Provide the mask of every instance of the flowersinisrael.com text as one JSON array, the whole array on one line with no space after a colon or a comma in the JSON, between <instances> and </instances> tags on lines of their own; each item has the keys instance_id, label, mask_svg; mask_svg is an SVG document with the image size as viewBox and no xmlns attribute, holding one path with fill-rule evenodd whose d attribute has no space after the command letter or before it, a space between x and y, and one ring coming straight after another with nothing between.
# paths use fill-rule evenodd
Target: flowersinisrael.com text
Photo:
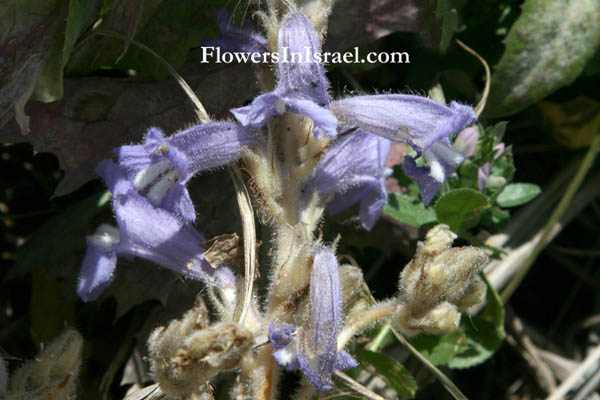
<instances>
[{"instance_id":1,"label":"flowersinisrael.com text","mask_svg":"<svg viewBox=\"0 0 600 400\"><path fill-rule=\"evenodd\" d=\"M202 54L201 63L249 63L247 62L271 64L282 63L293 63L314 62L327 64L352 63L366 63L397 64L410 63L410 58L408 52L369 52L368 54L361 56L358 47L354 47L352 51L342 52L334 52L312 53L309 47L305 48L305 52L290 52L287 47L284 47L281 52L265 52L261 53L257 52L253 53L243 52L229 52L221 51L220 47L207 46L202 48Z\"/></svg>"}]
</instances>

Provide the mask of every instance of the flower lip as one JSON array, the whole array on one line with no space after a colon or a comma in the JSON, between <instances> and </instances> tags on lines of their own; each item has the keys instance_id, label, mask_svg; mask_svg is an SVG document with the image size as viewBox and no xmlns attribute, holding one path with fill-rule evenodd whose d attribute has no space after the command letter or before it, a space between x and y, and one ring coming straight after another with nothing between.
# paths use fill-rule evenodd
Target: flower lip
<instances>
[{"instance_id":1,"label":"flower lip","mask_svg":"<svg viewBox=\"0 0 600 400\"><path fill-rule=\"evenodd\" d=\"M274 91L257 96L250 105L229 110L242 125L258 129L265 125L269 119L286 111L304 115L312 119L314 123L313 131L317 139L322 133L329 137L336 136L337 120L329 108L330 100L327 91L329 84L322 64L315 61L313 55L319 53L321 48L319 36L305 16L298 13L294 13L286 17L280 28L278 38L278 54L298 54L309 57L304 59L278 63L278 81Z\"/></svg>"}]
</instances>

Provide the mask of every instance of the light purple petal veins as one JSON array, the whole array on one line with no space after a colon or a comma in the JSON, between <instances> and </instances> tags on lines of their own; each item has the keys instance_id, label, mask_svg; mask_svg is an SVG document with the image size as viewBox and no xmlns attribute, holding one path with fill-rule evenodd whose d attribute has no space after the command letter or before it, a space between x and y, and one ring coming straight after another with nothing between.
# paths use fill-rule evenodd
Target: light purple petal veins
<instances>
[{"instance_id":1,"label":"light purple petal veins","mask_svg":"<svg viewBox=\"0 0 600 400\"><path fill-rule=\"evenodd\" d=\"M312 385L320 392L330 389L334 386L330 375L340 366L350 366L346 354L340 355L337 350L337 337L338 331L341 326L342 308L342 294L337 261L333 252L325 246L315 244L314 251L314 258L310 284L311 314L302 339L298 353L298 361L302 370Z\"/></svg>"},{"instance_id":2,"label":"light purple petal veins","mask_svg":"<svg viewBox=\"0 0 600 400\"><path fill-rule=\"evenodd\" d=\"M477 118L471 107L452 102L449 107L425 97L410 95L391 94L387 95L355 96L333 102L332 107L334 113L342 123L352 126L357 126L364 130L387 138L393 141L403 142L409 144L419 152L426 150L434 143L451 135L474 123Z\"/></svg>"},{"instance_id":3,"label":"light purple petal veins","mask_svg":"<svg viewBox=\"0 0 600 400\"><path fill-rule=\"evenodd\" d=\"M287 18L279 32L278 41L278 50L281 58L287 53L289 59L278 64L278 79L277 92L288 98L301 98L310 100L320 107L328 107L330 102L327 90L329 84L322 64L314 58L316 54L320 54L321 48L319 36L308 19L303 14L292 14ZM301 60L293 60L292 55L300 56Z\"/></svg>"},{"instance_id":4,"label":"light purple petal veins","mask_svg":"<svg viewBox=\"0 0 600 400\"><path fill-rule=\"evenodd\" d=\"M385 180L391 175L391 169L385 167L385 162L390 151L391 143L388 139L367 133L359 129L345 136L335 140L317 168L314 177L314 184L321 196L325 198L334 197L329 207L329 212L334 214L360 201L360 215L362 224L365 229L370 230L378 219L387 200L387 193L385 187Z\"/></svg>"},{"instance_id":5,"label":"light purple petal veins","mask_svg":"<svg viewBox=\"0 0 600 400\"><path fill-rule=\"evenodd\" d=\"M315 245L313 251L314 257L310 285L310 314L309 319L301 329L289 324L283 324L278 328L271 324L269 330L269 338L274 350L273 356L280 365L288 370L301 369L311 384L320 392L333 388L332 373L336 371L357 366L356 362L351 355L344 351L337 351L337 337L338 331L341 326L342 310L342 294L337 260L333 252L323 245Z\"/></svg>"},{"instance_id":6,"label":"light purple petal veins","mask_svg":"<svg viewBox=\"0 0 600 400\"><path fill-rule=\"evenodd\" d=\"M147 133L141 145L122 146L116 150L120 165L125 171L134 188L154 205L175 213L186 221L193 221L195 217L194 207L184 185L196 172L221 166L240 158L244 147L257 144L260 140L250 131L232 123L210 123L196 126L177 133L167 139L158 128L151 128Z\"/></svg>"},{"instance_id":7,"label":"light purple petal veins","mask_svg":"<svg viewBox=\"0 0 600 400\"><path fill-rule=\"evenodd\" d=\"M329 85L323 66L314 56L320 53L320 43L319 36L305 16L298 14L291 14L281 26L278 38L278 52L280 59L278 63L278 82L274 91L257 97L250 105L231 110L232 113L243 126L249 126L256 129L260 128L272 117L288 111L307 116L314 121L314 132L317 137L322 133L330 137L336 136L337 120L329 108L329 96L327 90Z\"/></svg>"}]
</instances>

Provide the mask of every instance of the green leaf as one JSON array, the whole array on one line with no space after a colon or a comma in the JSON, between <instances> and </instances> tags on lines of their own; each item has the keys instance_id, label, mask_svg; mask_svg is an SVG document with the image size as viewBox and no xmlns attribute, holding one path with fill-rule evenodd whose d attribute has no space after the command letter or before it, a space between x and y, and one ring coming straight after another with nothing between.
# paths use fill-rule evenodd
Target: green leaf
<instances>
[{"instance_id":1,"label":"green leaf","mask_svg":"<svg viewBox=\"0 0 600 400\"><path fill-rule=\"evenodd\" d=\"M440 50L444 53L449 46L453 35L459 25L459 18L457 9L453 7L451 0L438 0L436 14L437 19L441 19L442 23L441 31Z\"/></svg>"},{"instance_id":2,"label":"green leaf","mask_svg":"<svg viewBox=\"0 0 600 400\"><path fill-rule=\"evenodd\" d=\"M483 318L494 324L496 332L496 334L500 340L504 339L506 335L504 327L505 313L502 300L499 294L490 282L485 274L481 272L481 275L487 286L486 302L486 306L481 316Z\"/></svg>"},{"instance_id":3,"label":"green leaf","mask_svg":"<svg viewBox=\"0 0 600 400\"><path fill-rule=\"evenodd\" d=\"M59 214L46 221L27 241L17 252L15 263L8 275L8 279L23 275L39 268L46 268L49 275L64 268L66 263L73 264L77 252L84 251L86 244L86 234L90 233L93 228L92 222L96 216L106 209L111 194L105 191L93 195L71 206Z\"/></svg>"},{"instance_id":4,"label":"green leaf","mask_svg":"<svg viewBox=\"0 0 600 400\"><path fill-rule=\"evenodd\" d=\"M219 6L219 0L209 0L202 2L194 0L184 0L168 2L160 0L129 0L125 2L117 2L106 10L105 23L113 30L125 35L126 42L119 38L95 37L87 41L70 60L67 69L72 74L84 74L100 69L136 70L139 76L151 76L158 80L167 77L168 73L160 62L153 56L135 46L126 47L132 39L139 41L157 53L176 69L182 66L188 56L190 49L200 46L206 37L215 37L218 31L215 17L210 8ZM135 5L143 2L141 13ZM123 55L124 45L128 51Z\"/></svg>"},{"instance_id":5,"label":"green leaf","mask_svg":"<svg viewBox=\"0 0 600 400\"><path fill-rule=\"evenodd\" d=\"M411 344L426 358L434 365L445 365L453 359L458 354L466 350L465 337L463 332L460 329L452 333L444 335L431 335L421 334L411 339Z\"/></svg>"},{"instance_id":6,"label":"green leaf","mask_svg":"<svg viewBox=\"0 0 600 400\"><path fill-rule=\"evenodd\" d=\"M511 115L542 99L561 87L568 85L578 77L600 43L600 26L598 19L600 4L599 0L527 0L522 7L522 13L511 29L506 38L506 49L492 76L491 88L485 112L486 116L497 117Z\"/></svg>"},{"instance_id":7,"label":"green leaf","mask_svg":"<svg viewBox=\"0 0 600 400\"><path fill-rule=\"evenodd\" d=\"M407 369L402 364L383 354L362 349L358 349L354 352L361 365L369 364L389 383L390 387L394 389L400 396L413 398L416 392L417 385L413 377Z\"/></svg>"},{"instance_id":8,"label":"green leaf","mask_svg":"<svg viewBox=\"0 0 600 400\"><path fill-rule=\"evenodd\" d=\"M446 224L455 232L460 232L465 231L477 225L479 221L481 214L489 205L488 198L482 193L472 189L464 188L453 190L444 195L439 199L434 208L439 222Z\"/></svg>"},{"instance_id":9,"label":"green leaf","mask_svg":"<svg viewBox=\"0 0 600 400\"><path fill-rule=\"evenodd\" d=\"M389 216L400 222L413 226L420 226L436 222L436 215L434 209L431 207L425 207L423 203L420 199L416 199L407 195L394 193L389 195L388 202L384 208L384 214Z\"/></svg>"},{"instance_id":10,"label":"green leaf","mask_svg":"<svg viewBox=\"0 0 600 400\"><path fill-rule=\"evenodd\" d=\"M505 186L501 193L498 196L496 200L498 205L502 207L512 207L524 204L530 201L541 193L540 187L534 184L524 183L512 183Z\"/></svg>"},{"instance_id":11,"label":"green leaf","mask_svg":"<svg viewBox=\"0 0 600 400\"><path fill-rule=\"evenodd\" d=\"M461 329L465 336L465 341L466 349L462 352L456 355L447 365L452 368L461 369L472 367L481 364L492 356L498 348L506 336L504 329L504 310L502 302L499 295L484 276L488 289L486 298L487 302L486 307L481 315L469 318L463 318Z\"/></svg>"},{"instance_id":12,"label":"green leaf","mask_svg":"<svg viewBox=\"0 0 600 400\"><path fill-rule=\"evenodd\" d=\"M69 0L69 9L66 21L65 35L62 53L62 66L66 65L71 54L74 45L77 39L84 29L88 27L99 16L101 5L100 0Z\"/></svg>"}]
</instances>

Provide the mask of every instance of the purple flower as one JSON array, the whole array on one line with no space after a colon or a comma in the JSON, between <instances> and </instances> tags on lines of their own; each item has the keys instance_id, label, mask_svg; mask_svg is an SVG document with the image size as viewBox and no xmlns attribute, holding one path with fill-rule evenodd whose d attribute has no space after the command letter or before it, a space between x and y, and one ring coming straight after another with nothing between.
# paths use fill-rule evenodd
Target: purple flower
<instances>
[{"instance_id":1,"label":"purple flower","mask_svg":"<svg viewBox=\"0 0 600 400\"><path fill-rule=\"evenodd\" d=\"M483 190L486 186L486 182L489 176L490 172L490 163L488 162L483 165L478 169L477 180L479 190ZM500 143L493 147L494 155L494 160L498 159L504 152L505 148L504 143Z\"/></svg>"},{"instance_id":2,"label":"purple flower","mask_svg":"<svg viewBox=\"0 0 600 400\"><path fill-rule=\"evenodd\" d=\"M340 100L332 104L333 111L340 121L394 141L407 143L415 149L419 155L423 155L427 162L426 166L418 167L412 157L405 157L404 170L418 185L425 204L430 202L445 179L452 174L458 165L463 161L464 157L450 146L448 137L475 122L476 116L472 108L455 102L451 103L449 107L428 98L410 95L392 95L358 96Z\"/></svg>"},{"instance_id":3,"label":"purple flower","mask_svg":"<svg viewBox=\"0 0 600 400\"><path fill-rule=\"evenodd\" d=\"M314 185L323 198L333 198L328 210L334 214L360 201L360 209L359 213L363 227L367 230L371 229L379 217L387 200L385 181L391 174L391 169L384 167L391 145L391 141L385 138L367 133L359 129L334 141L317 168L314 177Z\"/></svg>"},{"instance_id":4,"label":"purple flower","mask_svg":"<svg viewBox=\"0 0 600 400\"><path fill-rule=\"evenodd\" d=\"M423 152L437 142L461 130L476 121L476 115L471 107L452 102L449 107L425 97L410 95L392 94L388 95L372 95L351 97L334 102L331 107L339 120L350 126L357 126L365 131L385 137L393 141L401 142L409 144L418 152Z\"/></svg>"},{"instance_id":5,"label":"purple flower","mask_svg":"<svg viewBox=\"0 0 600 400\"><path fill-rule=\"evenodd\" d=\"M429 204L445 180L454 173L455 169L464 161L464 156L453 148L447 138L434 143L422 154L428 165L418 166L414 157L405 157L403 164L403 168L405 172L411 179L417 183L420 193L425 205Z\"/></svg>"},{"instance_id":6,"label":"purple flower","mask_svg":"<svg viewBox=\"0 0 600 400\"><path fill-rule=\"evenodd\" d=\"M83 263L78 286L78 293L85 302L97 299L103 290L112 282L118 256L139 257L148 260L193 279L200 279L220 287L224 270L224 266L215 270L204 260L200 246L204 239L194 228L172 212L155 206L145 197L139 195L118 164L105 160L98 165L97 171L112 192L112 200L118 227L102 224L93 235L87 237L88 248Z\"/></svg>"},{"instance_id":7,"label":"purple flower","mask_svg":"<svg viewBox=\"0 0 600 400\"><path fill-rule=\"evenodd\" d=\"M116 149L120 165L125 171L135 190L144 195L154 206L163 208L175 214L186 221L195 221L195 211L185 185L192 176L199 171L218 167L236 160L242 155L243 147L256 144L260 140L250 131L232 123L207 123L180 132L166 138L161 130L154 128L149 129L142 144L125 146Z\"/></svg>"},{"instance_id":8,"label":"purple flower","mask_svg":"<svg viewBox=\"0 0 600 400\"><path fill-rule=\"evenodd\" d=\"M207 40L204 46L217 46L224 50L222 51L233 52L256 53L264 53L269 51L267 40L262 36L253 31L247 20L241 29L236 27L231 20L229 14L224 10L216 10L215 13L220 31L219 38L215 40Z\"/></svg>"},{"instance_id":9,"label":"purple flower","mask_svg":"<svg viewBox=\"0 0 600 400\"><path fill-rule=\"evenodd\" d=\"M310 315L308 320L301 329L285 323L278 329L271 325L269 331L269 338L274 348L274 356L279 364L288 370L301 369L311 384L320 392L331 389L333 385L331 376L334 371L358 366L356 362L348 352L337 350L337 334L341 324L342 310L342 294L337 261L335 255L327 248L321 245L314 245L314 259L311 273L310 290Z\"/></svg>"},{"instance_id":10,"label":"purple flower","mask_svg":"<svg viewBox=\"0 0 600 400\"><path fill-rule=\"evenodd\" d=\"M314 132L317 137L321 132L330 137L336 136L337 120L329 108L329 97L327 90L329 84L323 67L314 57L319 54L321 49L319 37L309 21L301 14L291 14L280 27L278 38L278 54L282 59L278 60L278 80L276 88L271 92L260 95L249 105L231 110L236 119L244 126L248 126L257 129L265 125L270 118L276 115L280 115L287 111L305 115L312 119L314 123Z\"/></svg>"},{"instance_id":11,"label":"purple flower","mask_svg":"<svg viewBox=\"0 0 600 400\"><path fill-rule=\"evenodd\" d=\"M461 153L464 157L468 158L476 155L476 147L479 136L479 130L477 126L472 126L464 129L458 134L453 143L454 149Z\"/></svg>"}]
</instances>

